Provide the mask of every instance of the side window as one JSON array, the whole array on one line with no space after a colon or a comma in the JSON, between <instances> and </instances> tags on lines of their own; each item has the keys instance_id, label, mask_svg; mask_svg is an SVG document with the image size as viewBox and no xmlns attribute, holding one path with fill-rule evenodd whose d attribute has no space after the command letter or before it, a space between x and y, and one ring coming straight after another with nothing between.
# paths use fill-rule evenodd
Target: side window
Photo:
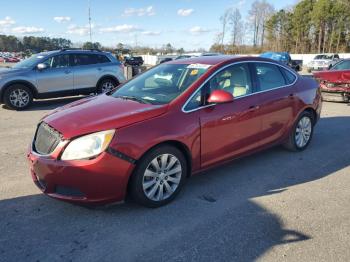
<instances>
[{"instance_id":1,"label":"side window","mask_svg":"<svg viewBox=\"0 0 350 262\"><path fill-rule=\"evenodd\" d=\"M64 68L69 66L69 55L59 55L48 58L46 61L42 62L47 65L48 68Z\"/></svg>"},{"instance_id":2,"label":"side window","mask_svg":"<svg viewBox=\"0 0 350 262\"><path fill-rule=\"evenodd\" d=\"M284 69L285 68L281 68L279 69L283 70L284 73L286 78L286 84L289 85L293 83L296 79L296 76L288 70Z\"/></svg>"},{"instance_id":3,"label":"side window","mask_svg":"<svg viewBox=\"0 0 350 262\"><path fill-rule=\"evenodd\" d=\"M109 58L107 56L103 55L97 55L97 62L100 63L107 63L111 62Z\"/></svg>"},{"instance_id":4,"label":"side window","mask_svg":"<svg viewBox=\"0 0 350 262\"><path fill-rule=\"evenodd\" d=\"M83 65L87 65L96 64L97 62L97 60L96 55L92 54L75 54L74 57L74 65L79 66Z\"/></svg>"},{"instance_id":5,"label":"side window","mask_svg":"<svg viewBox=\"0 0 350 262\"><path fill-rule=\"evenodd\" d=\"M350 70L350 60L345 60L343 61L338 63L334 66L333 66L332 70Z\"/></svg>"},{"instance_id":6,"label":"side window","mask_svg":"<svg viewBox=\"0 0 350 262\"><path fill-rule=\"evenodd\" d=\"M216 74L209 82L210 84L209 88L210 92L214 90L220 89L230 93L235 97L243 96L252 93L252 84L248 64L243 63L235 65L229 67Z\"/></svg>"},{"instance_id":7,"label":"side window","mask_svg":"<svg viewBox=\"0 0 350 262\"><path fill-rule=\"evenodd\" d=\"M260 86L260 91L264 91L272 89L279 87L285 86L286 84L285 78L283 76L278 66L273 64L265 63L255 63L256 72L258 81Z\"/></svg>"},{"instance_id":8,"label":"side window","mask_svg":"<svg viewBox=\"0 0 350 262\"><path fill-rule=\"evenodd\" d=\"M241 64L233 65L223 70L216 74L195 94L187 104L185 110L189 111L197 108L204 105L206 99L211 92L215 90L223 90L230 93L235 97L240 97L249 94L253 93L253 88L248 64L243 63Z\"/></svg>"}]
</instances>

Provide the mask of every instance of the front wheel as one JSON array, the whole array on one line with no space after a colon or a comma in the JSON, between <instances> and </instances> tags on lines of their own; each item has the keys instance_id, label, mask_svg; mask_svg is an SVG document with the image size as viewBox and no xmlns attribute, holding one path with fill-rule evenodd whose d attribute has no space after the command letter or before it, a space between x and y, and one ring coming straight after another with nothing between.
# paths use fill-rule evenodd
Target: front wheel
<instances>
[{"instance_id":1,"label":"front wheel","mask_svg":"<svg viewBox=\"0 0 350 262\"><path fill-rule=\"evenodd\" d=\"M101 81L100 82L97 87L97 92L101 94L104 93L108 92L112 90L116 87L118 86L118 85L115 80L114 80L110 78L106 78Z\"/></svg>"},{"instance_id":2,"label":"front wheel","mask_svg":"<svg viewBox=\"0 0 350 262\"><path fill-rule=\"evenodd\" d=\"M310 112L304 111L299 117L290 133L288 140L284 145L288 150L295 151L302 151L306 149L309 144L311 140L313 135L314 121L313 115Z\"/></svg>"},{"instance_id":3,"label":"front wheel","mask_svg":"<svg viewBox=\"0 0 350 262\"><path fill-rule=\"evenodd\" d=\"M187 176L187 163L185 158L181 151L174 147L165 145L154 149L147 153L140 161L131 179L130 188L130 192L133 199L140 204L149 207L160 207L172 201L180 191Z\"/></svg>"},{"instance_id":4,"label":"front wheel","mask_svg":"<svg viewBox=\"0 0 350 262\"><path fill-rule=\"evenodd\" d=\"M11 86L5 90L4 97L4 102L7 107L14 110L22 110L26 108L32 103L33 99L33 95L31 91L28 87L25 86L20 84L16 84L16 85Z\"/></svg>"}]
</instances>

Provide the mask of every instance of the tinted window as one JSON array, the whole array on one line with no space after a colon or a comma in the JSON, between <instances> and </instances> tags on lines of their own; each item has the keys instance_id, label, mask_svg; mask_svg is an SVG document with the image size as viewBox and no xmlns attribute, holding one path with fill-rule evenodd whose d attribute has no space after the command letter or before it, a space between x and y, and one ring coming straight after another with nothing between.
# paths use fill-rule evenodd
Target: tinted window
<instances>
[{"instance_id":1,"label":"tinted window","mask_svg":"<svg viewBox=\"0 0 350 262\"><path fill-rule=\"evenodd\" d=\"M285 79L284 78L278 66L274 65L275 64L263 63L255 63L257 78L260 86L260 90L263 91L268 90L286 85Z\"/></svg>"},{"instance_id":2,"label":"tinted window","mask_svg":"<svg viewBox=\"0 0 350 262\"><path fill-rule=\"evenodd\" d=\"M87 65L96 64L97 62L96 55L90 54L75 54L74 57L74 65Z\"/></svg>"},{"instance_id":3,"label":"tinted window","mask_svg":"<svg viewBox=\"0 0 350 262\"><path fill-rule=\"evenodd\" d=\"M43 63L47 65L48 68L61 68L68 67L69 65L69 55L57 55L59 56L55 56L51 57L43 62Z\"/></svg>"},{"instance_id":4,"label":"tinted window","mask_svg":"<svg viewBox=\"0 0 350 262\"><path fill-rule=\"evenodd\" d=\"M104 55L96 55L97 57L97 62L100 63L109 63L110 61L108 57Z\"/></svg>"},{"instance_id":5,"label":"tinted window","mask_svg":"<svg viewBox=\"0 0 350 262\"><path fill-rule=\"evenodd\" d=\"M346 61L342 61L333 66L332 70L350 70L350 60L344 60Z\"/></svg>"}]
</instances>

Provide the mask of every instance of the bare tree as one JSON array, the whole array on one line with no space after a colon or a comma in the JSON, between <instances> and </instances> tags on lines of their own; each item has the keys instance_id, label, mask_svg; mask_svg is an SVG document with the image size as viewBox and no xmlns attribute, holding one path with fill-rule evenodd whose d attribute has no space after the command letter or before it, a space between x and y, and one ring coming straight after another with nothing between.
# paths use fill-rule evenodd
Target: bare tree
<instances>
[{"instance_id":1,"label":"bare tree","mask_svg":"<svg viewBox=\"0 0 350 262\"><path fill-rule=\"evenodd\" d=\"M260 41L261 46L263 46L264 42L266 25L266 22L274 11L274 9L272 5L266 2L266 0L262 0L262 1L255 0L252 4L251 8L249 12L250 17L253 30L253 43L254 47L256 47Z\"/></svg>"},{"instance_id":2,"label":"bare tree","mask_svg":"<svg viewBox=\"0 0 350 262\"><path fill-rule=\"evenodd\" d=\"M220 19L222 26L221 39L221 43L222 47L224 45L224 41L226 33L227 27L229 21L230 13L230 9L227 9L224 14L220 17Z\"/></svg>"},{"instance_id":3,"label":"bare tree","mask_svg":"<svg viewBox=\"0 0 350 262\"><path fill-rule=\"evenodd\" d=\"M237 45L240 44L240 37L242 32L242 28L243 24L242 23L242 17L240 12L237 7L233 10L231 10L229 18L229 22L231 26L231 30L232 42L233 45Z\"/></svg>"}]
</instances>

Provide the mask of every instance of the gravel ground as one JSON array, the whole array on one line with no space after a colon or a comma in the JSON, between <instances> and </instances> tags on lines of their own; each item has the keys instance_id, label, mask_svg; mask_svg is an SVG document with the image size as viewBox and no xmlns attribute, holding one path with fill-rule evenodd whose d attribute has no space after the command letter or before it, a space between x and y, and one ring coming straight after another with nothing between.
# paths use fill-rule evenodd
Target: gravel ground
<instances>
[{"instance_id":1,"label":"gravel ground","mask_svg":"<svg viewBox=\"0 0 350 262\"><path fill-rule=\"evenodd\" d=\"M178 198L170 205L156 209L148 209L129 203L94 209L89 209L61 202L47 197L40 193L31 180L25 156L27 147L33 135L36 123L47 111L76 99L71 98L36 102L34 107L24 112L10 111L0 107L0 261L192 261L253 261L350 261L350 105L324 102L322 118L316 127L314 138L308 149L301 153L291 153L277 147L231 163L191 178Z\"/></svg>"}]
</instances>

